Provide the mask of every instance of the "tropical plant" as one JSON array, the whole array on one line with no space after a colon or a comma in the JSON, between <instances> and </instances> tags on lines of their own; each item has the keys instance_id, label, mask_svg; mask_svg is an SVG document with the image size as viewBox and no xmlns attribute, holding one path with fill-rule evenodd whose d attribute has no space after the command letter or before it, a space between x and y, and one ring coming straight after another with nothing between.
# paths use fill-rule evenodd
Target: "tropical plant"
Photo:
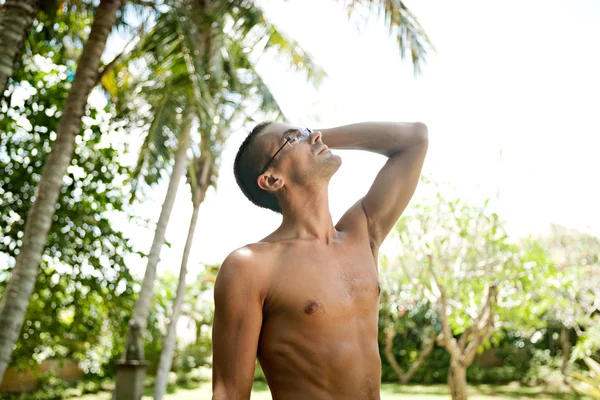
<instances>
[{"instance_id":1,"label":"tropical plant","mask_svg":"<svg viewBox=\"0 0 600 400\"><path fill-rule=\"evenodd\" d=\"M589 370L590 371L586 374L579 372L571 372L569 375L573 381L569 382L572 388L577 392L586 396L588 396L594 399L600 399L600 364L591 358L587 357L583 359Z\"/></svg>"},{"instance_id":2,"label":"tropical plant","mask_svg":"<svg viewBox=\"0 0 600 400\"><path fill-rule=\"evenodd\" d=\"M402 58L406 57L406 52L410 51L411 60L414 69L414 73L418 74L428 52L435 49L431 41L418 21L416 17L408 8L402 0L344 0L349 17L353 15L363 16L367 10L365 21L371 16L378 16L383 14L385 24L389 30L390 36L396 40Z\"/></svg>"},{"instance_id":3,"label":"tropical plant","mask_svg":"<svg viewBox=\"0 0 600 400\"><path fill-rule=\"evenodd\" d=\"M97 8L89 37L83 48L73 80L56 133L56 137L37 186L36 197L31 207L24 230L21 247L7 287L0 304L0 325L4 326L0 333L0 378L4 375L15 342L22 327L30 297L35 285L40 263L54 215L63 177L72 158L76 138L79 133L88 97L94 85L99 72L100 58L104 50L108 36L114 25L122 0L102 0Z\"/></svg>"}]
</instances>

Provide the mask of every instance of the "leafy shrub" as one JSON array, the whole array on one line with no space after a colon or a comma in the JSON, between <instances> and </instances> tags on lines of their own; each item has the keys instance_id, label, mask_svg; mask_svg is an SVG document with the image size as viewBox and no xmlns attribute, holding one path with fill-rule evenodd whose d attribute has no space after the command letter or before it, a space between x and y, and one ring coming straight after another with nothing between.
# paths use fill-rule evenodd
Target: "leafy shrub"
<instances>
[{"instance_id":1,"label":"leafy shrub","mask_svg":"<svg viewBox=\"0 0 600 400\"><path fill-rule=\"evenodd\" d=\"M589 357L584 358L584 360L589 369L587 373L574 372L569 375L573 380L572 385L573 389L579 393L590 397L594 399L600 399L600 364Z\"/></svg>"}]
</instances>

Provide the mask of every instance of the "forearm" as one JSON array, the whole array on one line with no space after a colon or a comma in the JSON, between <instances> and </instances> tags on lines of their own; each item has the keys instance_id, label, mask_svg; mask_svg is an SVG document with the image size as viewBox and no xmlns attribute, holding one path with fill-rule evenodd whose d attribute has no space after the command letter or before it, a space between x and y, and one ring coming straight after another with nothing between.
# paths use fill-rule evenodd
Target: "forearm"
<instances>
[{"instance_id":1,"label":"forearm","mask_svg":"<svg viewBox=\"0 0 600 400\"><path fill-rule=\"evenodd\" d=\"M384 155L389 157L402 151L415 146L426 145L427 139L427 128L423 123L379 122L364 122L327 129L321 129L322 137L323 142L329 147L333 149L343 149L364 150L373 152Z\"/></svg>"},{"instance_id":2,"label":"forearm","mask_svg":"<svg viewBox=\"0 0 600 400\"><path fill-rule=\"evenodd\" d=\"M249 392L245 394L240 393L235 387L228 387L224 384L219 384L215 385L213 382L213 389L212 400L249 400L251 396Z\"/></svg>"},{"instance_id":3,"label":"forearm","mask_svg":"<svg viewBox=\"0 0 600 400\"><path fill-rule=\"evenodd\" d=\"M251 396L251 392L254 375L254 370L251 375L247 373L249 371L232 371L226 372L221 370L218 365L213 367L212 385L213 391L212 400L249 400Z\"/></svg>"}]
</instances>

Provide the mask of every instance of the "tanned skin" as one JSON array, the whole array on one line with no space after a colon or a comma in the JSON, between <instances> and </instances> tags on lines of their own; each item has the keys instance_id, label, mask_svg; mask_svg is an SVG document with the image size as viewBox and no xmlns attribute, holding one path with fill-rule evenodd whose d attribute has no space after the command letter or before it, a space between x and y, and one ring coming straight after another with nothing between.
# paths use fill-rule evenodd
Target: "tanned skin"
<instances>
[{"instance_id":1,"label":"tanned skin","mask_svg":"<svg viewBox=\"0 0 600 400\"><path fill-rule=\"evenodd\" d=\"M274 400L380 399L381 365L377 343L379 294L377 260L379 247L408 204L418 183L428 144L427 127L421 123L360 123L314 132L309 140L284 148L266 172L256 179L260 187L277 195L282 211L283 219L280 227L261 241L236 250L229 255L222 265L215 286L215 312L213 330L213 400L250 399L257 356L262 367ZM388 160L378 174L366 196L353 205L335 225L332 220L328 202L328 182L341 163L341 159L328 149L352 149L370 151L387 156ZM266 153L272 156L285 141L283 133L297 126L273 122L255 137Z\"/></svg>"}]
</instances>

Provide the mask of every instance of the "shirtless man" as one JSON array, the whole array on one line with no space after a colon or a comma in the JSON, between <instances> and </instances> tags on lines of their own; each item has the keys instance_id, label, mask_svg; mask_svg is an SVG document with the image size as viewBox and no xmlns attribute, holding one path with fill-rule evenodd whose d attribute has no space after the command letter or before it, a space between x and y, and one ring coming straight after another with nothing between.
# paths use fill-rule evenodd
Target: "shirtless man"
<instances>
[{"instance_id":1,"label":"shirtless man","mask_svg":"<svg viewBox=\"0 0 600 400\"><path fill-rule=\"evenodd\" d=\"M409 202L418 183L428 144L427 129L423 123L362 123L317 131L281 123L265 123L256 127L240 147L234 168L237 181L245 195L255 204L281 213L283 218L280 227L261 241L235 250L223 262L215 284L215 312L213 330L213 400L250 399L257 356L274 400L380 399L381 366L377 340L379 299L377 260L379 247ZM382 154L388 158L367 194L350 208L334 226L328 203L328 182L341 164L340 158L329 149L358 149Z\"/></svg>"}]
</instances>

